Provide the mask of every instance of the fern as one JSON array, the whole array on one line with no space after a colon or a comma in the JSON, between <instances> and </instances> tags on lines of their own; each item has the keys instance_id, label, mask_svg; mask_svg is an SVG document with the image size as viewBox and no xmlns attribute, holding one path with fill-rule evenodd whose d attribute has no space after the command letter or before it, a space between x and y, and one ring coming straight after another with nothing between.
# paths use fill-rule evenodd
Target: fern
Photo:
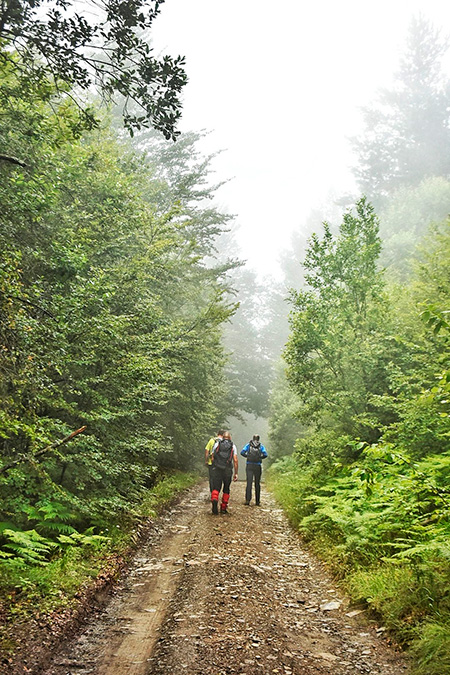
<instances>
[{"instance_id":1,"label":"fern","mask_svg":"<svg viewBox=\"0 0 450 675\"><path fill-rule=\"evenodd\" d=\"M107 537L100 535L81 533L74 531L69 537L63 534L59 535L58 540L59 544L63 546L74 546L78 545L85 546L90 546L94 548L98 548L104 543L108 542L110 540Z\"/></svg>"},{"instance_id":2,"label":"fern","mask_svg":"<svg viewBox=\"0 0 450 675\"><path fill-rule=\"evenodd\" d=\"M2 534L6 542L2 547L8 551L12 551L14 555L28 563L34 564L45 565L48 561L46 559L51 551L54 550L57 545L53 542L43 537L35 530L21 531L17 530L5 529Z\"/></svg>"},{"instance_id":3,"label":"fern","mask_svg":"<svg viewBox=\"0 0 450 675\"><path fill-rule=\"evenodd\" d=\"M49 536L53 534L67 534L69 535L77 531L73 526L66 523L60 522L51 522L38 523L35 528L39 533L44 534L48 534Z\"/></svg>"},{"instance_id":4,"label":"fern","mask_svg":"<svg viewBox=\"0 0 450 675\"><path fill-rule=\"evenodd\" d=\"M60 534L64 534L69 535L77 531L73 525L77 518L77 514L65 504L51 499L42 499L34 505L23 505L22 510L27 514L29 522L33 524L35 530L44 536L52 538Z\"/></svg>"}]
</instances>

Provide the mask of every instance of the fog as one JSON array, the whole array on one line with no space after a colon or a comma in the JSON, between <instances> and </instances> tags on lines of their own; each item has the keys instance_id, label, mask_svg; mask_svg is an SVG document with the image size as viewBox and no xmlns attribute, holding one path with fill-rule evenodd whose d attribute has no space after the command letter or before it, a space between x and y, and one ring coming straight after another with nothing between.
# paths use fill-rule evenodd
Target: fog
<instances>
[{"instance_id":1,"label":"fog","mask_svg":"<svg viewBox=\"0 0 450 675\"><path fill-rule=\"evenodd\" d=\"M311 211L331 202L337 196L357 190L350 168L354 162L348 138L359 133L362 127L361 107L371 102L380 87L389 87L403 49L411 17L421 15L443 29L443 33L450 33L450 4L441 0L384 0L371 4L353 0L300 3L293 0L283 0L275 5L264 0L232 0L225 2L206 0L167 0L154 26L153 37L156 52L186 55L189 80L185 93L181 130L208 130L202 149L206 152L222 151L213 164L218 178L229 181L217 192L221 208L237 216L239 253L262 278L268 272L279 276L279 254L289 243L291 232L300 230Z\"/></svg>"}]
</instances>

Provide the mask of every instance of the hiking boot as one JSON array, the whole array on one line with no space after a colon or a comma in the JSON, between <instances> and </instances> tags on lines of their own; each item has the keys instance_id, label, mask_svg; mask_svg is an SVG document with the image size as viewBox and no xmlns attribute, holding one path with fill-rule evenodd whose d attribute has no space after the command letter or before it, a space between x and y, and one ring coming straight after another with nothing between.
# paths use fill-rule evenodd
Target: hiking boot
<instances>
[{"instance_id":1,"label":"hiking boot","mask_svg":"<svg viewBox=\"0 0 450 675\"><path fill-rule=\"evenodd\" d=\"M212 514L217 515L218 515L218 500L212 500Z\"/></svg>"},{"instance_id":2,"label":"hiking boot","mask_svg":"<svg viewBox=\"0 0 450 675\"><path fill-rule=\"evenodd\" d=\"M244 505L248 506L250 505L250 501L246 500L244 503Z\"/></svg>"},{"instance_id":3,"label":"hiking boot","mask_svg":"<svg viewBox=\"0 0 450 675\"><path fill-rule=\"evenodd\" d=\"M256 502L255 504L256 506L260 506L260 502Z\"/></svg>"},{"instance_id":4,"label":"hiking boot","mask_svg":"<svg viewBox=\"0 0 450 675\"><path fill-rule=\"evenodd\" d=\"M226 509L221 508L220 513L223 514L229 514L228 510L225 508Z\"/></svg>"}]
</instances>

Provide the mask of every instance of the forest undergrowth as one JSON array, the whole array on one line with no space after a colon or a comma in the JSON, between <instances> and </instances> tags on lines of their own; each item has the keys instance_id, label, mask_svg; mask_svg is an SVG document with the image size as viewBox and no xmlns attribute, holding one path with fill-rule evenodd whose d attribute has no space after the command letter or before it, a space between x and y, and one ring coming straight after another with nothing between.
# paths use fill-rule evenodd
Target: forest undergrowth
<instances>
[{"instance_id":1,"label":"forest undergrowth","mask_svg":"<svg viewBox=\"0 0 450 675\"><path fill-rule=\"evenodd\" d=\"M450 228L448 221L434 227L423 242L413 276L400 286L376 265L381 248L377 216L364 198L353 212L347 212L335 236L325 224L323 237L313 236L304 263L307 287L292 296L291 333L285 352L288 379L296 404L296 423L304 425L292 456L281 457L272 464L269 474L270 487L296 527L341 578L353 601L368 609L397 641L414 653L417 674L442 675L450 670L450 448L450 372L449 368ZM284 406L272 407L272 440L281 445L284 439L275 431L283 428Z\"/></svg>"},{"instance_id":2,"label":"forest undergrowth","mask_svg":"<svg viewBox=\"0 0 450 675\"><path fill-rule=\"evenodd\" d=\"M54 537L38 535L37 531L42 532L43 519L34 524L38 529L7 540L15 555L0 566L0 651L4 663L13 658L23 636L23 625L28 625L32 634L34 622L59 626L58 616L64 617L65 610L76 611L78 606L95 582L104 579L107 584L116 579L126 565L151 522L184 491L200 480L198 474L177 471L159 475L153 487L143 493L141 502L132 510L124 512L119 516L111 513L110 520L106 519L98 530L99 534L86 533L74 537L56 533L65 531L64 523L59 523L54 519L45 521Z\"/></svg>"},{"instance_id":3,"label":"forest undergrowth","mask_svg":"<svg viewBox=\"0 0 450 675\"><path fill-rule=\"evenodd\" d=\"M368 615L384 627L394 640L410 650L417 662L414 672L441 675L450 669L450 604L448 593L450 578L448 504L431 512L429 506L435 495L432 486L423 486L423 476L417 474L430 471L440 484L448 484L450 457L448 453L443 457L429 458L411 467L409 462L385 456L375 462L372 455L331 474L322 474L318 481L318 466L300 468L294 458L286 458L272 468L269 484L277 500L283 507L291 521L322 559L326 560L356 606L368 609ZM365 480L359 476L366 469L373 471L374 464L378 465L371 479L371 492L367 493Z\"/></svg>"}]
</instances>

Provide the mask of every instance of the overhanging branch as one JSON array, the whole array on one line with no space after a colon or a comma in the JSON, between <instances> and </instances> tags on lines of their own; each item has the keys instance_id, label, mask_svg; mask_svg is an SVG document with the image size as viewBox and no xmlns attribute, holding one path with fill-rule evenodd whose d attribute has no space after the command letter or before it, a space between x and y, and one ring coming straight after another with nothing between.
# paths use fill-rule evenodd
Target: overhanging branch
<instances>
[{"instance_id":1,"label":"overhanging branch","mask_svg":"<svg viewBox=\"0 0 450 675\"><path fill-rule=\"evenodd\" d=\"M28 455L22 455L7 465L3 466L0 470L0 475L8 472L12 468L21 463L28 461L32 461L49 451L53 449L57 448L66 443L82 432L88 427L83 426L77 430L76 430L61 440L53 442L53 443L37 451L36 453Z\"/></svg>"},{"instance_id":2,"label":"overhanging branch","mask_svg":"<svg viewBox=\"0 0 450 675\"><path fill-rule=\"evenodd\" d=\"M5 155L0 155L0 161L4 161L10 163L26 168L27 164L24 162L14 157L9 156Z\"/></svg>"}]
</instances>

